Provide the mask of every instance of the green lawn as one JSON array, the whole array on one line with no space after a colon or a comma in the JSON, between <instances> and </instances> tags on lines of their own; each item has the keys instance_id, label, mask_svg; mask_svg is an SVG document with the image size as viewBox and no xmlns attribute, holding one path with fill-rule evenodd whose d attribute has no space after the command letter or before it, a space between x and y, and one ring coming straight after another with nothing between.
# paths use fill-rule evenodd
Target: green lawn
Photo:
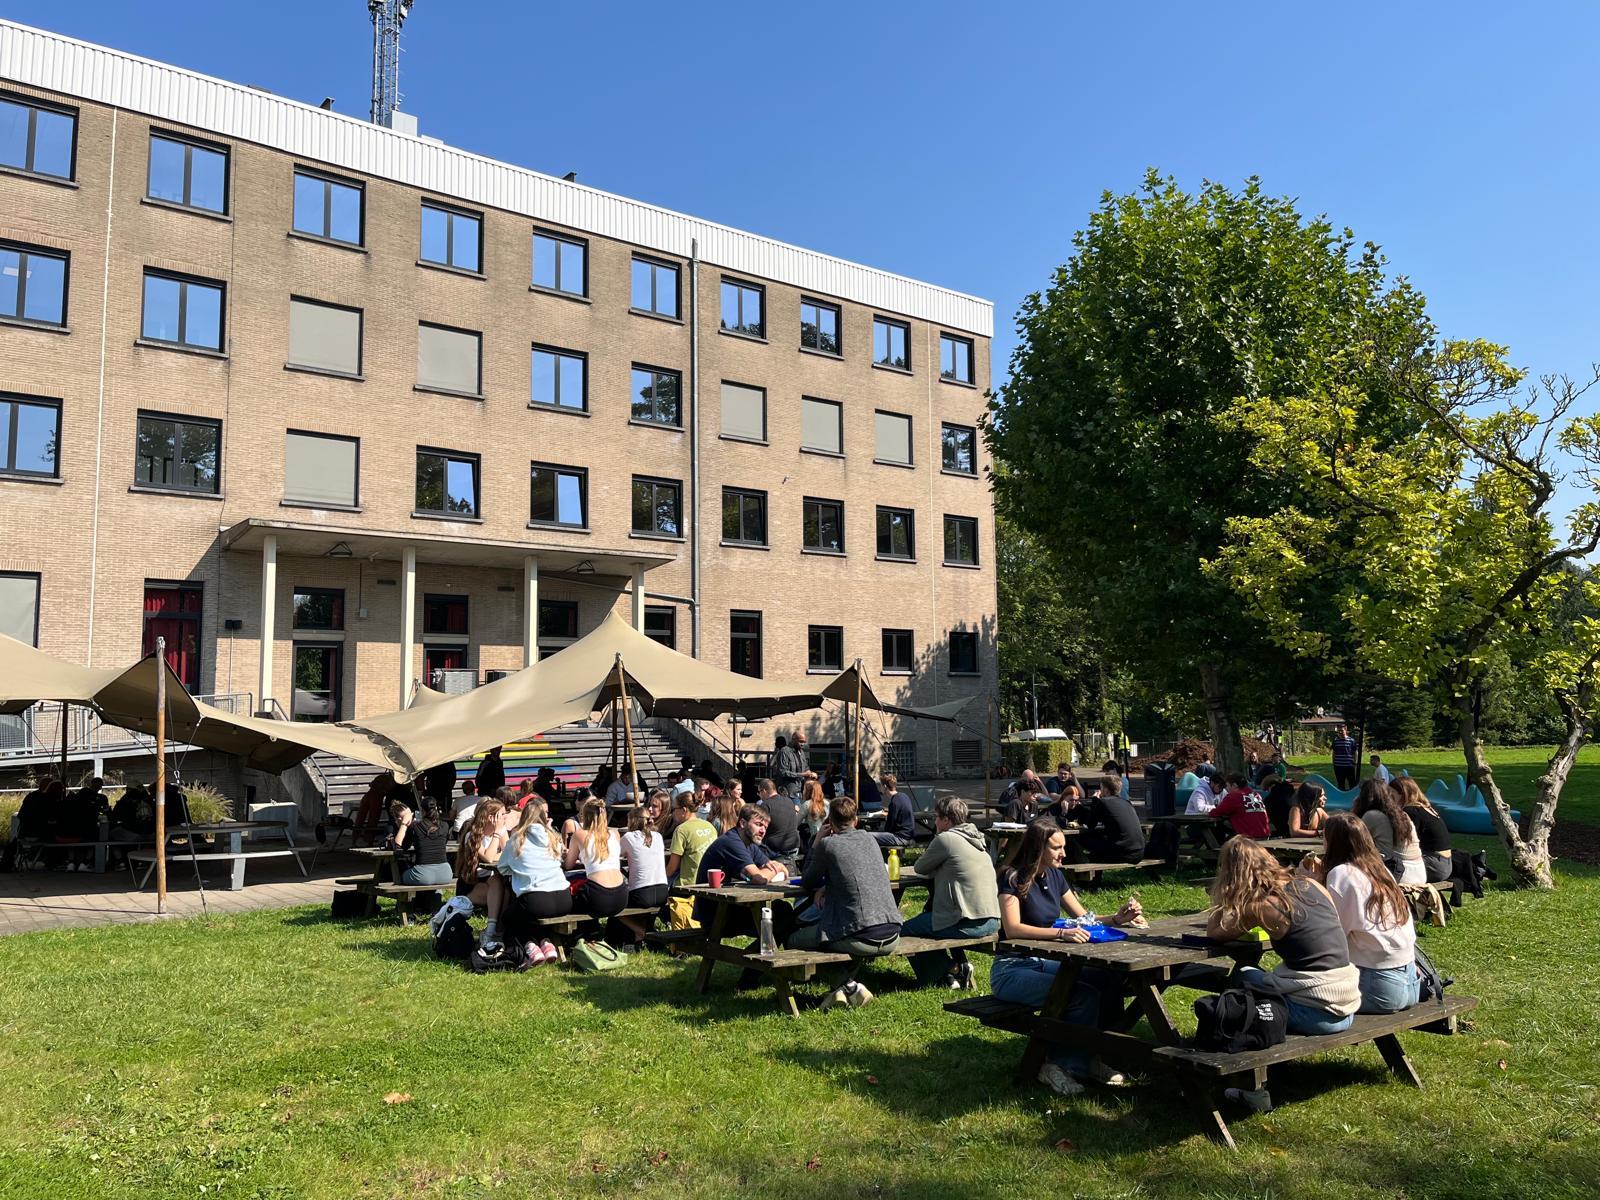
<instances>
[{"instance_id":1,"label":"green lawn","mask_svg":"<svg viewBox=\"0 0 1600 1200\"><path fill-rule=\"evenodd\" d=\"M1496 780L1508 802L1515 808L1525 809L1535 796L1535 781L1546 769L1554 746L1494 748L1492 758ZM1558 820L1575 820L1600 825L1600 746L1590 745L1581 751L1569 777L1558 812ZM1464 759L1459 748L1424 750L1409 749L1383 752L1384 763L1393 771L1407 770L1426 788L1436 777L1453 784L1456 776L1465 774Z\"/></svg>"},{"instance_id":2,"label":"green lawn","mask_svg":"<svg viewBox=\"0 0 1600 1200\"><path fill-rule=\"evenodd\" d=\"M1432 954L1484 1007L1463 1037L1411 1036L1411 1055L1431 1088L1420 1093L1391 1082L1371 1046L1285 1069L1273 1085L1284 1109L1234 1125L1242 1150L1233 1155L1202 1139L1181 1100L1161 1085L1067 1100L1007 1083L1021 1041L942 1012L943 993L913 990L906 966L868 976L881 996L864 1010L782 1018L764 994L736 995L726 974L706 998L693 994L691 966L650 954L600 978L545 966L528 975L475 977L431 958L423 932L393 923L333 924L317 909L0 939L0 1089L9 1109L0 1125L0 1197L359 1197L575 1195L945 1196L1338 1197L1593 1197L1600 1154L1600 1054L1593 981L1600 975L1600 872L1565 866L1555 894L1496 892L1426 938ZM1141 882L1140 895L1153 914L1195 910L1204 900L1195 885ZM1188 1022L1188 996L1173 992L1173 1008Z\"/></svg>"}]
</instances>

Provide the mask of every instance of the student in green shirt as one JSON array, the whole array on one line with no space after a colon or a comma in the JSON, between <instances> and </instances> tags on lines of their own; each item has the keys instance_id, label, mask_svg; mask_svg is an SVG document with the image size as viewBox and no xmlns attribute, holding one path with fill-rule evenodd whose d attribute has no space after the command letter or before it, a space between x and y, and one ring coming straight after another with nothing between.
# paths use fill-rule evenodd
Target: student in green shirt
<instances>
[{"instance_id":1,"label":"student in green shirt","mask_svg":"<svg viewBox=\"0 0 1600 1200\"><path fill-rule=\"evenodd\" d=\"M694 792L683 792L673 796L674 815L676 822L668 849L666 864L667 876L676 884L682 886L694 884L697 880L701 860L706 850L718 835L711 823L695 815L696 800Z\"/></svg>"}]
</instances>

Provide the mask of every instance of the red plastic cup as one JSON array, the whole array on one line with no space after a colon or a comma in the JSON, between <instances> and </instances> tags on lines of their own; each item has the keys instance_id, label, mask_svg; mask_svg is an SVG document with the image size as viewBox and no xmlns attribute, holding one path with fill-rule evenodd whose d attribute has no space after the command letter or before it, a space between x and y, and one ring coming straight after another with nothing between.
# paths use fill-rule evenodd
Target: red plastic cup
<instances>
[{"instance_id":1,"label":"red plastic cup","mask_svg":"<svg viewBox=\"0 0 1600 1200\"><path fill-rule=\"evenodd\" d=\"M720 888L723 886L725 875L724 871L717 869L710 869L707 874L708 883L713 888Z\"/></svg>"}]
</instances>

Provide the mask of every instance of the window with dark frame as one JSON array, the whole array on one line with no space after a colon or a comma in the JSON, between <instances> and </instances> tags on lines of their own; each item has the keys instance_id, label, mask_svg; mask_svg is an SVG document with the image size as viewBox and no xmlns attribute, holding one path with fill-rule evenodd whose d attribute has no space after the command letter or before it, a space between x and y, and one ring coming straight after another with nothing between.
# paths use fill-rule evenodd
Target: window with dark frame
<instances>
[{"instance_id":1,"label":"window with dark frame","mask_svg":"<svg viewBox=\"0 0 1600 1200\"><path fill-rule=\"evenodd\" d=\"M909 674L914 671L914 658L913 631L908 629L883 629L882 634L882 673Z\"/></svg>"},{"instance_id":2,"label":"window with dark frame","mask_svg":"<svg viewBox=\"0 0 1600 1200\"><path fill-rule=\"evenodd\" d=\"M531 351L531 404L578 411L587 411L587 371L588 357L585 353L534 344Z\"/></svg>"},{"instance_id":3,"label":"window with dark frame","mask_svg":"<svg viewBox=\"0 0 1600 1200\"><path fill-rule=\"evenodd\" d=\"M479 457L474 455L418 448L417 457L416 482L416 510L421 513L454 516L477 517L479 513Z\"/></svg>"},{"instance_id":4,"label":"window with dark frame","mask_svg":"<svg viewBox=\"0 0 1600 1200\"><path fill-rule=\"evenodd\" d=\"M69 262L69 254L16 243L0 243L0 316L57 328L65 325Z\"/></svg>"},{"instance_id":5,"label":"window with dark frame","mask_svg":"<svg viewBox=\"0 0 1600 1200\"><path fill-rule=\"evenodd\" d=\"M473 398L482 398L482 332L455 328L426 322L418 322L417 384L420 388Z\"/></svg>"},{"instance_id":6,"label":"window with dark frame","mask_svg":"<svg viewBox=\"0 0 1600 1200\"><path fill-rule=\"evenodd\" d=\"M364 185L298 168L294 171L292 228L295 232L353 246L364 245Z\"/></svg>"},{"instance_id":7,"label":"window with dark frame","mask_svg":"<svg viewBox=\"0 0 1600 1200\"><path fill-rule=\"evenodd\" d=\"M423 200L421 206L421 229L419 259L424 263L472 273L481 271L482 215Z\"/></svg>"},{"instance_id":8,"label":"window with dark frame","mask_svg":"<svg viewBox=\"0 0 1600 1200\"><path fill-rule=\"evenodd\" d=\"M874 317L874 364L902 370L910 370L909 328L907 324L882 317Z\"/></svg>"},{"instance_id":9,"label":"window with dark frame","mask_svg":"<svg viewBox=\"0 0 1600 1200\"><path fill-rule=\"evenodd\" d=\"M59 475L61 405L59 401L0 394L0 473L53 478Z\"/></svg>"},{"instance_id":10,"label":"window with dark frame","mask_svg":"<svg viewBox=\"0 0 1600 1200\"><path fill-rule=\"evenodd\" d=\"M531 482L530 523L575 528L587 528L587 492L588 470L584 468L534 462L530 467Z\"/></svg>"},{"instance_id":11,"label":"window with dark frame","mask_svg":"<svg viewBox=\"0 0 1600 1200\"><path fill-rule=\"evenodd\" d=\"M800 343L803 348L837 356L842 354L841 325L841 309L836 305L809 299L802 299L800 306Z\"/></svg>"},{"instance_id":12,"label":"window with dark frame","mask_svg":"<svg viewBox=\"0 0 1600 1200\"><path fill-rule=\"evenodd\" d=\"M293 591L292 604L292 628L296 630L317 631L342 631L345 627L344 603L345 599L344 589L296 586Z\"/></svg>"},{"instance_id":13,"label":"window with dark frame","mask_svg":"<svg viewBox=\"0 0 1600 1200\"><path fill-rule=\"evenodd\" d=\"M762 652L762 612L734 610L730 614L730 668L732 672L760 679L763 673Z\"/></svg>"},{"instance_id":14,"label":"window with dark frame","mask_svg":"<svg viewBox=\"0 0 1600 1200\"><path fill-rule=\"evenodd\" d=\"M588 296L587 258L588 244L582 239L536 230L532 236L532 263L531 282L533 287L576 296Z\"/></svg>"},{"instance_id":15,"label":"window with dark frame","mask_svg":"<svg viewBox=\"0 0 1600 1200\"><path fill-rule=\"evenodd\" d=\"M804 396L801 399L801 449L843 456L843 407L840 402Z\"/></svg>"},{"instance_id":16,"label":"window with dark frame","mask_svg":"<svg viewBox=\"0 0 1600 1200\"><path fill-rule=\"evenodd\" d=\"M812 551L841 554L845 553L844 507L841 501L805 497L803 501L803 548Z\"/></svg>"},{"instance_id":17,"label":"window with dark frame","mask_svg":"<svg viewBox=\"0 0 1600 1200\"><path fill-rule=\"evenodd\" d=\"M644 617L644 636L670 649L676 649L676 610L670 606L658 606L646 605Z\"/></svg>"},{"instance_id":18,"label":"window with dark frame","mask_svg":"<svg viewBox=\"0 0 1600 1200\"><path fill-rule=\"evenodd\" d=\"M682 535L681 502L682 486L680 481L635 475L632 482L632 508L631 527L633 532L651 535L677 537Z\"/></svg>"},{"instance_id":19,"label":"window with dark frame","mask_svg":"<svg viewBox=\"0 0 1600 1200\"><path fill-rule=\"evenodd\" d=\"M973 341L942 332L940 338L940 352L941 358L940 377L944 380L968 384L974 383L973 358Z\"/></svg>"},{"instance_id":20,"label":"window with dark frame","mask_svg":"<svg viewBox=\"0 0 1600 1200\"><path fill-rule=\"evenodd\" d=\"M752 386L723 380L720 385L720 401L721 415L720 436L728 438L763 443L767 442L767 394L765 388Z\"/></svg>"},{"instance_id":21,"label":"window with dark frame","mask_svg":"<svg viewBox=\"0 0 1600 1200\"><path fill-rule=\"evenodd\" d=\"M77 111L54 107L32 99L15 96L0 96L0 165L39 175L68 180L74 179L77 123Z\"/></svg>"},{"instance_id":22,"label":"window with dark frame","mask_svg":"<svg viewBox=\"0 0 1600 1200\"><path fill-rule=\"evenodd\" d=\"M679 294L680 271L676 265L652 259L635 256L632 261L631 292L631 307L635 310L677 319L680 315Z\"/></svg>"},{"instance_id":23,"label":"window with dark frame","mask_svg":"<svg viewBox=\"0 0 1600 1200\"><path fill-rule=\"evenodd\" d=\"M757 546L767 546L767 493L760 491L724 487L723 492L723 541L731 544Z\"/></svg>"},{"instance_id":24,"label":"window with dark frame","mask_svg":"<svg viewBox=\"0 0 1600 1200\"><path fill-rule=\"evenodd\" d=\"M36 572L0 571L0 632L26 645L38 647L39 616L42 575Z\"/></svg>"},{"instance_id":25,"label":"window with dark frame","mask_svg":"<svg viewBox=\"0 0 1600 1200\"><path fill-rule=\"evenodd\" d=\"M359 506L359 439L297 430L287 430L285 441L284 500L292 504L353 508Z\"/></svg>"},{"instance_id":26,"label":"window with dark frame","mask_svg":"<svg viewBox=\"0 0 1600 1200\"><path fill-rule=\"evenodd\" d=\"M914 510L878 506L877 511L877 554L879 558L915 561Z\"/></svg>"},{"instance_id":27,"label":"window with dark frame","mask_svg":"<svg viewBox=\"0 0 1600 1200\"><path fill-rule=\"evenodd\" d=\"M941 426L942 468L945 472L973 476L977 476L977 439L976 428L945 423Z\"/></svg>"},{"instance_id":28,"label":"window with dark frame","mask_svg":"<svg viewBox=\"0 0 1600 1200\"><path fill-rule=\"evenodd\" d=\"M808 671L842 671L843 652L842 648L843 630L842 626L809 625L808 630Z\"/></svg>"},{"instance_id":29,"label":"window with dark frame","mask_svg":"<svg viewBox=\"0 0 1600 1200\"><path fill-rule=\"evenodd\" d=\"M636 422L681 428L682 424L681 389L681 374L675 371L634 364L632 371L631 419Z\"/></svg>"},{"instance_id":30,"label":"window with dark frame","mask_svg":"<svg viewBox=\"0 0 1600 1200\"><path fill-rule=\"evenodd\" d=\"M146 269L144 276L144 287L141 337L148 342L220 352L223 344L224 284Z\"/></svg>"},{"instance_id":31,"label":"window with dark frame","mask_svg":"<svg viewBox=\"0 0 1600 1200\"><path fill-rule=\"evenodd\" d=\"M226 214L228 206L228 148L195 141L172 134L152 131L150 136L147 178L147 198L216 214Z\"/></svg>"},{"instance_id":32,"label":"window with dark frame","mask_svg":"<svg viewBox=\"0 0 1600 1200\"><path fill-rule=\"evenodd\" d=\"M199 585L178 581L146 580L144 589L142 651L147 656L157 652L157 638L165 638L165 661L182 684L193 692L199 691L201 679L200 639L203 610L203 588Z\"/></svg>"},{"instance_id":33,"label":"window with dark frame","mask_svg":"<svg viewBox=\"0 0 1600 1200\"><path fill-rule=\"evenodd\" d=\"M140 412L137 419L136 483L143 486L215 495L219 489L221 423L209 420Z\"/></svg>"},{"instance_id":34,"label":"window with dark frame","mask_svg":"<svg viewBox=\"0 0 1600 1200\"><path fill-rule=\"evenodd\" d=\"M974 631L952 631L949 635L949 670L951 675L979 675L978 650L978 634Z\"/></svg>"},{"instance_id":35,"label":"window with dark frame","mask_svg":"<svg viewBox=\"0 0 1600 1200\"><path fill-rule=\"evenodd\" d=\"M874 461L905 466L914 465L913 441L913 421L909 415L879 410L874 412Z\"/></svg>"},{"instance_id":36,"label":"window with dark frame","mask_svg":"<svg viewBox=\"0 0 1600 1200\"><path fill-rule=\"evenodd\" d=\"M574 601L540 599L538 607L538 636L540 640L563 641L570 642L578 639L578 603Z\"/></svg>"},{"instance_id":37,"label":"window with dark frame","mask_svg":"<svg viewBox=\"0 0 1600 1200\"><path fill-rule=\"evenodd\" d=\"M753 337L765 337L765 324L764 311L765 289L760 286L724 277L721 283L721 303L720 322L722 330Z\"/></svg>"},{"instance_id":38,"label":"window with dark frame","mask_svg":"<svg viewBox=\"0 0 1600 1200\"><path fill-rule=\"evenodd\" d=\"M466 637L469 633L469 605L467 596L444 594L424 594L422 611L423 635L446 635Z\"/></svg>"},{"instance_id":39,"label":"window with dark frame","mask_svg":"<svg viewBox=\"0 0 1600 1200\"><path fill-rule=\"evenodd\" d=\"M949 515L944 516L944 563L959 565L978 565L978 527L976 518Z\"/></svg>"},{"instance_id":40,"label":"window with dark frame","mask_svg":"<svg viewBox=\"0 0 1600 1200\"><path fill-rule=\"evenodd\" d=\"M951 765L955 768L975 768L982 766L982 741L978 739L953 739Z\"/></svg>"},{"instance_id":41,"label":"window with dark frame","mask_svg":"<svg viewBox=\"0 0 1600 1200\"><path fill-rule=\"evenodd\" d=\"M362 310L292 295L290 299L288 365L300 369L359 378L362 372L364 314Z\"/></svg>"}]
</instances>

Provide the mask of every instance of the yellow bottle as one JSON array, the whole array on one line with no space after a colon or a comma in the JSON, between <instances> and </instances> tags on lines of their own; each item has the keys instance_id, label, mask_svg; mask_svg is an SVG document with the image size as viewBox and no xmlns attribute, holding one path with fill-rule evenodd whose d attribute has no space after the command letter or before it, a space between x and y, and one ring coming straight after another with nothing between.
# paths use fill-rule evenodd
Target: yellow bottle
<instances>
[{"instance_id":1,"label":"yellow bottle","mask_svg":"<svg viewBox=\"0 0 1600 1200\"><path fill-rule=\"evenodd\" d=\"M888 856L887 863L888 875L890 882L898 882L900 878L900 858L898 849L891 849Z\"/></svg>"}]
</instances>

